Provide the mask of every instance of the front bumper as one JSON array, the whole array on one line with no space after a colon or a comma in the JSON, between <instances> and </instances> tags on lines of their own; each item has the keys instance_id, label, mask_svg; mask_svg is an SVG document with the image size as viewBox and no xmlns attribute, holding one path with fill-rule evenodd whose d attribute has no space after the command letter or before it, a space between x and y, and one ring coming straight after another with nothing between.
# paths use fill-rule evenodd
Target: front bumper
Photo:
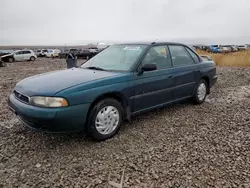
<instances>
[{"instance_id":1,"label":"front bumper","mask_svg":"<svg viewBox=\"0 0 250 188\"><path fill-rule=\"evenodd\" d=\"M10 108L17 116L20 121L31 128L47 132L71 132L84 130L85 125L88 111L90 106L90 103L72 106L61 108L43 108L30 105L22 102L15 98L15 97L12 93L9 97L8 102Z\"/></svg>"},{"instance_id":2,"label":"front bumper","mask_svg":"<svg viewBox=\"0 0 250 188\"><path fill-rule=\"evenodd\" d=\"M211 88L217 81L218 77L216 76L214 76L211 81Z\"/></svg>"}]
</instances>

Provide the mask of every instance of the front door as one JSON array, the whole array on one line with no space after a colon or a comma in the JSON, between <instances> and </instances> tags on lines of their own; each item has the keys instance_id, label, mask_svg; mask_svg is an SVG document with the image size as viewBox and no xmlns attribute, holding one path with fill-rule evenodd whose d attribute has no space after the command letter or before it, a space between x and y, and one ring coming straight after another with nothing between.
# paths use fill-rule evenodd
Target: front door
<instances>
[{"instance_id":1,"label":"front door","mask_svg":"<svg viewBox=\"0 0 250 188\"><path fill-rule=\"evenodd\" d=\"M19 52L15 52L14 57L15 61L22 61L23 59L23 55L22 51L17 51Z\"/></svg>"},{"instance_id":2,"label":"front door","mask_svg":"<svg viewBox=\"0 0 250 188\"><path fill-rule=\"evenodd\" d=\"M150 109L155 107L160 106L171 101L173 96L172 95L172 88L174 84L172 77L172 67L171 60L168 49L164 46L154 46L149 50L144 58L141 63L140 67L146 64L151 63L155 63L157 67L157 70L150 71L146 71L141 73L135 73L135 80L133 102L133 107L132 111L135 113Z\"/></svg>"},{"instance_id":3,"label":"front door","mask_svg":"<svg viewBox=\"0 0 250 188\"><path fill-rule=\"evenodd\" d=\"M195 57L191 56L190 52L192 52L191 50L183 46L179 45L168 45L171 54L173 66L174 86L175 84L173 95L173 99L175 100L179 100L193 96L195 88L200 72L200 66L198 62L197 64ZM198 60L200 59L197 56Z\"/></svg>"}]
</instances>

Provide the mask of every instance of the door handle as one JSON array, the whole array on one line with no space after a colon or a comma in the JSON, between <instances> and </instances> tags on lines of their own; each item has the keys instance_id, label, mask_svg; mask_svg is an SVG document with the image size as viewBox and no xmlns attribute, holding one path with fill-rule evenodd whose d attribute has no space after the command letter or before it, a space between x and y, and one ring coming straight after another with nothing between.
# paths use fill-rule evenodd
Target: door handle
<instances>
[{"instance_id":1,"label":"door handle","mask_svg":"<svg viewBox=\"0 0 250 188\"><path fill-rule=\"evenodd\" d=\"M193 72L200 72L200 70L196 70Z\"/></svg>"},{"instance_id":2,"label":"door handle","mask_svg":"<svg viewBox=\"0 0 250 188\"><path fill-rule=\"evenodd\" d=\"M167 77L170 79L174 78L173 77L173 75Z\"/></svg>"}]
</instances>

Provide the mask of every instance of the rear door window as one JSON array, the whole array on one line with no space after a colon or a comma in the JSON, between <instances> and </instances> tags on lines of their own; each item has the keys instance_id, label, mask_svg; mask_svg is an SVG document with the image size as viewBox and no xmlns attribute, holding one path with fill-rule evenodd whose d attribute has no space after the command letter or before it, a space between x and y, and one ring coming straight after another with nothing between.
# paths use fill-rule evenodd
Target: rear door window
<instances>
[{"instance_id":1,"label":"rear door window","mask_svg":"<svg viewBox=\"0 0 250 188\"><path fill-rule=\"evenodd\" d=\"M192 51L188 48L186 48L186 49L196 63L200 62L200 60L198 56Z\"/></svg>"},{"instance_id":2,"label":"rear door window","mask_svg":"<svg viewBox=\"0 0 250 188\"><path fill-rule=\"evenodd\" d=\"M22 51L22 54L31 54L31 52L26 50L27 51Z\"/></svg>"},{"instance_id":3,"label":"rear door window","mask_svg":"<svg viewBox=\"0 0 250 188\"><path fill-rule=\"evenodd\" d=\"M173 66L177 67L180 66L190 65L194 64L194 62L190 55L188 53L183 46L177 45L170 45L168 46L170 51L173 64Z\"/></svg>"}]
</instances>

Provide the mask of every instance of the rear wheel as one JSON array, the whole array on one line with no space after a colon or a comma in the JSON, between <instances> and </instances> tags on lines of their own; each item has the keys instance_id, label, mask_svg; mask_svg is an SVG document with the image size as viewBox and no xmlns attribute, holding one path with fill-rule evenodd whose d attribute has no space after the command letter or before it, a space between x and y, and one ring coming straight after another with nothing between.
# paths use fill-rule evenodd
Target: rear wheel
<instances>
[{"instance_id":1,"label":"rear wheel","mask_svg":"<svg viewBox=\"0 0 250 188\"><path fill-rule=\"evenodd\" d=\"M33 55L31 58L30 56L30 61L35 61L35 57Z\"/></svg>"},{"instance_id":2,"label":"rear wheel","mask_svg":"<svg viewBox=\"0 0 250 188\"><path fill-rule=\"evenodd\" d=\"M121 124L123 120L123 109L121 104L116 100L111 98L107 98L107 99L102 100L95 104L93 108L91 109L87 123L87 129L88 135L90 135L94 140L101 141L108 139L112 137L119 131Z\"/></svg>"},{"instance_id":3,"label":"rear wheel","mask_svg":"<svg viewBox=\"0 0 250 188\"><path fill-rule=\"evenodd\" d=\"M11 57L7 60L11 63L14 62L14 58Z\"/></svg>"},{"instance_id":4,"label":"rear wheel","mask_svg":"<svg viewBox=\"0 0 250 188\"><path fill-rule=\"evenodd\" d=\"M204 102L206 98L208 91L208 86L207 82L203 79L201 79L196 89L194 96L194 100L196 104L200 104Z\"/></svg>"}]
</instances>

